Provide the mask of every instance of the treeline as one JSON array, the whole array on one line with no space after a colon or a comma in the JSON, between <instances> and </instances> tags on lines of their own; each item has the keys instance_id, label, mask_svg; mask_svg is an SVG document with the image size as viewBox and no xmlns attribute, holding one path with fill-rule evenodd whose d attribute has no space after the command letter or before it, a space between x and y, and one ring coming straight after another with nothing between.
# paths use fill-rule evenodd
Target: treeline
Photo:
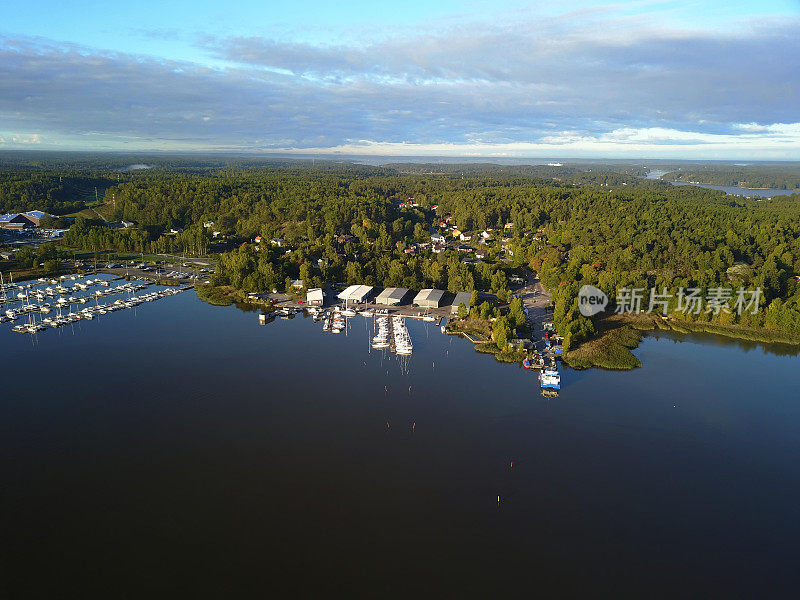
<instances>
[{"instance_id":1,"label":"treeline","mask_svg":"<svg viewBox=\"0 0 800 600\"><path fill-rule=\"evenodd\" d=\"M124 231L108 233L115 241L93 240L92 244L124 244L126 249L150 250L169 228L186 228L182 235L208 243L210 230L251 241L260 234L262 245L248 244L221 256L214 282L252 291L284 287L288 279L301 278L313 285L331 281L420 288L437 287L454 291L480 289L507 294L506 272L525 265L540 272L545 284L554 291L557 323L569 346L594 334L595 324L578 313L575 297L584 282L598 286L613 298L621 287L663 288L675 292L681 287L751 286L764 289L764 301L756 315L690 314L684 318L762 326L797 332L798 296L794 275L800 272L800 201L795 195L759 201L736 200L715 191L689 187L675 188L647 180L615 186L602 185L605 176L595 173L598 183L580 185L515 174L490 173L431 175L399 175L370 168L311 170L288 168L247 170L206 175L173 174L159 177L155 174L122 183L109 190L117 198L112 218L135 221L149 232L146 239ZM405 254L405 249L426 239L446 216L464 232L493 230L492 260L466 266L457 252ZM418 208L400 208L400 202L413 198ZM271 238L280 238L286 246L270 246ZM67 240L75 243L79 225Z\"/></svg>"},{"instance_id":2,"label":"treeline","mask_svg":"<svg viewBox=\"0 0 800 600\"><path fill-rule=\"evenodd\" d=\"M349 255L337 250L337 242L328 236L302 243L295 251L288 254L277 248L244 244L235 250L222 254L211 280L214 285L231 285L238 289L250 292L268 291L272 289L289 290L292 279L302 279L306 288L319 287L328 282L393 287L403 287L415 290L427 288L445 289L453 292L479 290L493 291L503 300L508 299L509 291L507 271L512 270L516 265L503 263L468 265L463 263L458 253L454 251L418 256L409 256L390 250L361 248ZM361 244L349 243L354 247Z\"/></svg>"},{"instance_id":3,"label":"treeline","mask_svg":"<svg viewBox=\"0 0 800 600\"><path fill-rule=\"evenodd\" d=\"M250 291L285 287L288 279L302 278L308 285L337 282L421 288L434 287L455 291L481 289L508 296L507 274L526 265L537 272L554 293L556 322L568 346L594 335L595 323L577 312L576 293L582 284L596 285L614 299L619 288L665 289L674 294L681 288L760 287L765 295L756 314L686 314L685 319L753 326L800 332L800 295L795 277L800 271L800 195L758 201L735 199L715 191L638 179L635 172L548 168L562 173L554 179L544 167L535 169L486 166L399 165L375 167L329 163L314 168L288 162L274 167L230 165L195 172L152 169L123 178L107 190L104 213L109 219L133 221L135 228L111 230L102 223L78 218L64 242L83 249L205 253L221 238L238 247L221 255L213 281ZM426 242L446 217L463 232L492 231L488 258L476 264L463 264L464 253L451 250L436 254L422 247L407 253L416 243Z\"/></svg>"},{"instance_id":4,"label":"treeline","mask_svg":"<svg viewBox=\"0 0 800 600\"><path fill-rule=\"evenodd\" d=\"M736 186L744 188L767 188L787 190L800 189L800 165L793 163L778 166L770 165L749 166L733 167L729 166L721 167L716 166L696 167L672 171L662 176L663 180L671 181L694 182L725 186Z\"/></svg>"},{"instance_id":5,"label":"treeline","mask_svg":"<svg viewBox=\"0 0 800 600\"><path fill-rule=\"evenodd\" d=\"M96 187L100 197L104 189L111 185L111 180L100 176L81 176L68 173L62 174L23 169L0 170L0 213L23 212L31 210L39 210L58 215L74 212L82 209L88 201L94 200Z\"/></svg>"}]
</instances>

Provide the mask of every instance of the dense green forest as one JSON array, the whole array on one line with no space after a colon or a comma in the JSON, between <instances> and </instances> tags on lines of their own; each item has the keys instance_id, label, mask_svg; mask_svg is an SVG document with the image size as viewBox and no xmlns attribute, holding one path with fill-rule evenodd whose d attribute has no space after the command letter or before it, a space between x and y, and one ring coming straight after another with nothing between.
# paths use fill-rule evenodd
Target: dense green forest
<instances>
[{"instance_id":1,"label":"dense green forest","mask_svg":"<svg viewBox=\"0 0 800 600\"><path fill-rule=\"evenodd\" d=\"M434 287L455 291L488 290L505 299L509 294L509 274L528 268L537 271L554 296L556 322L567 347L594 335L596 323L578 314L576 295L582 284L596 285L614 299L619 288L656 288L673 296L669 307L674 308L680 288L762 288L764 296L756 313L678 313L681 319L759 327L800 334L800 286L794 276L800 272L800 194L758 201L735 198L703 188L666 186L663 182L643 180L633 166L605 172L596 167L507 167L495 165L390 165L379 167L326 163L319 165L277 162L274 166L231 164L221 167L156 168L126 173L107 189L102 214L111 221L131 221L135 227L111 230L103 221L78 217L63 242L73 248L206 254L222 250L212 282L246 291L284 289L289 279L302 278L308 287L326 282L359 283L413 288ZM482 260L463 261L470 256L440 223L446 219L464 233L490 233ZM439 253L431 252L431 233L446 233L452 247Z\"/></svg>"},{"instance_id":2,"label":"dense green forest","mask_svg":"<svg viewBox=\"0 0 800 600\"><path fill-rule=\"evenodd\" d=\"M793 163L785 165L731 166L695 166L671 171L663 175L662 179L669 181L694 182L726 186L736 186L744 188L766 188L790 190L800 190L800 165Z\"/></svg>"}]
</instances>

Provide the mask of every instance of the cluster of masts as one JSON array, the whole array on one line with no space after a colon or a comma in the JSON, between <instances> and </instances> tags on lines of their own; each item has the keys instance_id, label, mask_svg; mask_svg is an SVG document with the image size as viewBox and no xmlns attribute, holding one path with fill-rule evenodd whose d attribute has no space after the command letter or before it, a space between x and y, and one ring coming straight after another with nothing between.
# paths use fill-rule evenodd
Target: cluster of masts
<instances>
[{"instance_id":1,"label":"cluster of masts","mask_svg":"<svg viewBox=\"0 0 800 600\"><path fill-rule=\"evenodd\" d=\"M410 336L403 317L395 314L392 318L392 330L394 341L394 350L399 355L409 355L412 353L413 347Z\"/></svg>"},{"instance_id":2,"label":"cluster of masts","mask_svg":"<svg viewBox=\"0 0 800 600\"><path fill-rule=\"evenodd\" d=\"M138 283L128 282L112 288L107 280L99 279L78 282L78 276L63 276L58 280L43 279L24 285L11 283L2 285L2 293L0 297L5 305L20 302L20 305L0 312L0 323L15 322L27 315L27 322L13 325L11 331L34 334L48 327L58 328L80 320L92 320L95 316L132 308L144 302L150 302L179 293L189 288L176 288L150 292L136 297L134 293L144 289L153 282ZM128 293L128 299L120 299L108 304L101 304L98 299L106 295ZM101 286L107 289L96 290L93 294L80 296L65 296L77 290L84 291L95 285ZM68 278L76 282L72 287L64 286L61 282ZM17 299L7 297L7 293L17 291ZM47 288L36 287L46 284L50 284ZM40 314L41 320L37 321L35 316ZM54 299L52 303L44 301ZM78 310L81 304L86 306ZM56 313L47 317L41 316ZM40 302L35 304L32 299Z\"/></svg>"}]
</instances>

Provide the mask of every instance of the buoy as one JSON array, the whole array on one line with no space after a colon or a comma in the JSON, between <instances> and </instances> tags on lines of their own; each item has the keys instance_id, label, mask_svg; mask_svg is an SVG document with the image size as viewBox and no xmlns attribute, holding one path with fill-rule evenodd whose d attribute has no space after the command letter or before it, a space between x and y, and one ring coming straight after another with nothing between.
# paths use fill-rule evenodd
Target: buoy
<instances>
[{"instance_id":1,"label":"buoy","mask_svg":"<svg viewBox=\"0 0 800 600\"><path fill-rule=\"evenodd\" d=\"M497 499L498 506L500 503L500 497L498 494Z\"/></svg>"},{"instance_id":2,"label":"buoy","mask_svg":"<svg viewBox=\"0 0 800 600\"><path fill-rule=\"evenodd\" d=\"M412 431L415 430L415 422L413 422L412 425Z\"/></svg>"},{"instance_id":3,"label":"buoy","mask_svg":"<svg viewBox=\"0 0 800 600\"><path fill-rule=\"evenodd\" d=\"M386 425L387 429L391 428L390 427L390 425L388 421L387 420Z\"/></svg>"},{"instance_id":4,"label":"buoy","mask_svg":"<svg viewBox=\"0 0 800 600\"><path fill-rule=\"evenodd\" d=\"M510 464L510 468L514 469L513 468L513 461L511 461Z\"/></svg>"}]
</instances>

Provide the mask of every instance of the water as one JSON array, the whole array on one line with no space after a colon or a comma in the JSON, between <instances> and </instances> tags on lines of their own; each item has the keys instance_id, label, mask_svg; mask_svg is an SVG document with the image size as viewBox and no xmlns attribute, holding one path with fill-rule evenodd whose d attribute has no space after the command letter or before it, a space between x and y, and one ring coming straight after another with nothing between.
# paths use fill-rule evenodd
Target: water
<instances>
[{"instance_id":1,"label":"water","mask_svg":"<svg viewBox=\"0 0 800 600\"><path fill-rule=\"evenodd\" d=\"M748 197L763 197L767 198L779 195L788 195L800 193L800 190L764 189L755 189L743 188L736 186L722 186L702 183L698 184L686 182L671 181L671 184L677 186L694 186L723 191L725 193L731 195L736 195ZM650 170L644 178L654 180L659 179L669 171L662 170Z\"/></svg>"},{"instance_id":2,"label":"water","mask_svg":"<svg viewBox=\"0 0 800 600\"><path fill-rule=\"evenodd\" d=\"M407 362L369 350L365 319L355 317L346 336L323 333L319 324L300 316L259 326L256 313L205 305L190 292L67 328L43 332L35 339L0 328L0 357L5 377L0 411L5 585L37 591L74 588L109 597L203 592L228 598L256 588L264 595L494 597L503 595L598 596L605 592L676 597L691 589L698 597L780 597L797 586L800 430L800 360L795 353L700 337L651 336L635 351L645 366L634 372L566 371L558 399L541 398L533 374L476 353L467 341L442 335L434 324L408 320L415 351ZM21 565L35 566L41 577L23 579Z\"/></svg>"},{"instance_id":3,"label":"water","mask_svg":"<svg viewBox=\"0 0 800 600\"><path fill-rule=\"evenodd\" d=\"M700 183L702 184L697 184L686 182L680 182L674 181L670 184L677 186L694 186L723 191L725 193L729 195L737 195L747 197L756 197L769 198L775 196L796 194L800 193L800 190L774 189L757 189L743 188L735 186L724 186Z\"/></svg>"}]
</instances>

